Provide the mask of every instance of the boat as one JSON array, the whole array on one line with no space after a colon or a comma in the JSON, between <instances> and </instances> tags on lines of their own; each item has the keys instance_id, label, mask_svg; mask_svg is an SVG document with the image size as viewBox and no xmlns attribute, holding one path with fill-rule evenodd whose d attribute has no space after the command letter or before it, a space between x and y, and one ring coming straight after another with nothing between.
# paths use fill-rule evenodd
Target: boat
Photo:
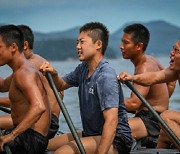
<instances>
[{"instance_id":1,"label":"boat","mask_svg":"<svg viewBox=\"0 0 180 154\"><path fill-rule=\"evenodd\" d=\"M146 145L143 143L147 142L143 139L142 139L138 141L137 142L134 138L133 143L130 154L180 154L180 151L177 149L173 147L174 148L168 149L157 149L155 148L157 144L157 140L154 142L152 141L148 143L146 143ZM148 137L147 138L148 140Z\"/></svg>"}]
</instances>

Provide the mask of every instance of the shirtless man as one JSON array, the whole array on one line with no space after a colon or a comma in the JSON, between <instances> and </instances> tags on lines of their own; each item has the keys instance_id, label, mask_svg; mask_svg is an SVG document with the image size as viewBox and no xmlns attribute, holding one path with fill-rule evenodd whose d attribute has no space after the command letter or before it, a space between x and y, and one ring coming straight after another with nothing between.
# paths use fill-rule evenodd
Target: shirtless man
<instances>
[{"instance_id":1,"label":"shirtless man","mask_svg":"<svg viewBox=\"0 0 180 154\"><path fill-rule=\"evenodd\" d=\"M180 82L180 40L178 40L173 47L170 58L171 58L170 65L169 67L163 70L155 72L149 72L137 75L131 75L127 73L124 72L120 74L118 78L123 82L127 81L128 80L138 84L140 84L144 86L149 86L161 83L167 82L171 82L177 80L179 80ZM176 135L179 139L180 137L180 112L178 111L165 110L161 115L162 119L164 119L167 124L172 130ZM170 144L171 140L166 133L165 133L162 129L158 139L158 143L157 148L167 148Z\"/></svg>"},{"instance_id":2,"label":"shirtless man","mask_svg":"<svg viewBox=\"0 0 180 154\"><path fill-rule=\"evenodd\" d=\"M47 146L48 142L47 136L49 128L51 116L50 111L49 103L46 91L41 80L40 74L38 70L26 59L23 53L23 46L24 42L22 33L18 27L14 25L0 26L0 66L7 64L13 71L12 79L8 87L5 80L0 79L0 91L2 92L9 91L9 96L11 103L11 115L14 127L12 130L5 135L0 137L0 150L2 151L5 144L9 146L13 154L36 154L43 153Z\"/></svg>"},{"instance_id":3,"label":"shirtless man","mask_svg":"<svg viewBox=\"0 0 180 154\"><path fill-rule=\"evenodd\" d=\"M124 59L130 59L132 63L133 63L135 68L135 73L133 74L139 74L147 72L155 72L163 69L163 68L159 62L153 57L146 54L145 51L147 47L149 40L150 35L148 29L144 26L141 24L133 24L128 26L124 29L124 33L122 37L122 42L120 46L121 52L122 50L122 55ZM142 103L134 93L131 93L131 95L129 98L125 98L125 105L127 109L127 111L134 111L135 113L135 117L131 118L130 117L128 121L132 132L132 137L137 140L149 136L157 139L159 134L160 128L156 119L151 113ZM140 93L151 105L159 114L168 109L169 97L167 84L163 83L146 87L140 85L134 84L134 86ZM163 93L163 97L161 97L162 92Z\"/></svg>"},{"instance_id":4,"label":"shirtless man","mask_svg":"<svg viewBox=\"0 0 180 154\"><path fill-rule=\"evenodd\" d=\"M26 58L36 66L36 68L39 68L42 64L43 62L48 61L38 55L33 53L34 37L32 30L27 26L25 25L20 25L17 27L19 27L23 34L24 38L24 50L23 52ZM42 80L45 88L47 92L50 103L52 115L51 123L49 133L48 132L49 139L54 137L57 132L59 128L59 120L60 108L56 98L45 76L42 76ZM5 116L0 116L0 128L8 129L6 128L12 128L12 121L10 115L3 115ZM1 98L0 100L0 104L5 106L8 107L9 101L8 103L8 98ZM63 97L63 93L61 91L61 98Z\"/></svg>"}]
</instances>

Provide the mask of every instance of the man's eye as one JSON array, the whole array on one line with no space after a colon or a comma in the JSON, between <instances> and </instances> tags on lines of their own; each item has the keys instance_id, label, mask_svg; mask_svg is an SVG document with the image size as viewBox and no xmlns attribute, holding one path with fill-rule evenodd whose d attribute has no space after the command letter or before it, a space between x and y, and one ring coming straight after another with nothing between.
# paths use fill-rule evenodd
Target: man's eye
<instances>
[{"instance_id":1,"label":"man's eye","mask_svg":"<svg viewBox=\"0 0 180 154\"><path fill-rule=\"evenodd\" d=\"M128 41L123 41L124 44L128 44Z\"/></svg>"},{"instance_id":2,"label":"man's eye","mask_svg":"<svg viewBox=\"0 0 180 154\"><path fill-rule=\"evenodd\" d=\"M180 50L179 50L176 48L174 48L175 53L176 53L180 54Z\"/></svg>"}]
</instances>

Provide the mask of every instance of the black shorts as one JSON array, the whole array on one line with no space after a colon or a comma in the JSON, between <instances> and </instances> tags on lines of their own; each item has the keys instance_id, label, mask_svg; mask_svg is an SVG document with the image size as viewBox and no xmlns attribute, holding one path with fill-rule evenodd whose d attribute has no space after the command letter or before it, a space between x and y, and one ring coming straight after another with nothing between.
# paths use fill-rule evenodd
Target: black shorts
<instances>
[{"instance_id":1,"label":"black shorts","mask_svg":"<svg viewBox=\"0 0 180 154\"><path fill-rule=\"evenodd\" d=\"M127 139L120 134L116 134L116 135L113 141L113 147L117 150L119 154L129 154L130 153L133 142L132 139Z\"/></svg>"},{"instance_id":2,"label":"black shorts","mask_svg":"<svg viewBox=\"0 0 180 154\"><path fill-rule=\"evenodd\" d=\"M101 136L102 134L101 133L92 135L88 134L83 131L82 132L82 137L97 136Z\"/></svg>"},{"instance_id":3,"label":"black shorts","mask_svg":"<svg viewBox=\"0 0 180 154\"><path fill-rule=\"evenodd\" d=\"M48 138L37 132L31 129L29 129L27 130L15 138L14 141L7 143L7 147L8 145L10 149L12 153L13 154L43 154L47 147L48 143ZM7 134L12 131L13 130L9 131L5 134Z\"/></svg>"},{"instance_id":4,"label":"black shorts","mask_svg":"<svg viewBox=\"0 0 180 154\"><path fill-rule=\"evenodd\" d=\"M50 139L54 137L58 131L59 129L59 121L58 117L53 114L52 114L50 127L48 133L48 138Z\"/></svg>"},{"instance_id":5,"label":"black shorts","mask_svg":"<svg viewBox=\"0 0 180 154\"><path fill-rule=\"evenodd\" d=\"M153 115L151 111L148 111L142 110L136 114L135 117L140 117L142 120L147 130L148 134L148 136L157 138L159 135L160 131L160 127L158 121L158 119Z\"/></svg>"}]
</instances>

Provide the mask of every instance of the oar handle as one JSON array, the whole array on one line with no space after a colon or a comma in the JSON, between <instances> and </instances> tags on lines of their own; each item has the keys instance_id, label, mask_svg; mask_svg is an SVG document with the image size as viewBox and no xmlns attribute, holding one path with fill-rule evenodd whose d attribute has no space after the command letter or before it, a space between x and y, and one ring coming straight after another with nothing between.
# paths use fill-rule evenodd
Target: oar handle
<instances>
[{"instance_id":1,"label":"oar handle","mask_svg":"<svg viewBox=\"0 0 180 154\"><path fill-rule=\"evenodd\" d=\"M55 85L51 75L50 72L47 72L46 75L46 77L55 95L59 105L65 118L68 125L74 138L81 153L81 154L85 154L86 153L84 148L74 126L71 119L65 106L61 98L60 97L60 96Z\"/></svg>"},{"instance_id":2,"label":"oar handle","mask_svg":"<svg viewBox=\"0 0 180 154\"><path fill-rule=\"evenodd\" d=\"M4 146L4 150L6 154L12 154L11 150L10 150L9 146L5 145ZM3 136L2 130L0 128L0 136Z\"/></svg>"},{"instance_id":3,"label":"oar handle","mask_svg":"<svg viewBox=\"0 0 180 154\"><path fill-rule=\"evenodd\" d=\"M125 83L127 87L133 91L142 102L152 113L158 120L161 125L163 128L163 130L165 130L173 141L173 143L178 147L176 148L180 149L180 141L179 139L169 127L159 115L152 107L139 92L135 88L131 83L130 81L126 81Z\"/></svg>"},{"instance_id":4,"label":"oar handle","mask_svg":"<svg viewBox=\"0 0 180 154\"><path fill-rule=\"evenodd\" d=\"M11 110L4 107L0 106L0 110L6 113L10 114L11 112Z\"/></svg>"}]
</instances>

